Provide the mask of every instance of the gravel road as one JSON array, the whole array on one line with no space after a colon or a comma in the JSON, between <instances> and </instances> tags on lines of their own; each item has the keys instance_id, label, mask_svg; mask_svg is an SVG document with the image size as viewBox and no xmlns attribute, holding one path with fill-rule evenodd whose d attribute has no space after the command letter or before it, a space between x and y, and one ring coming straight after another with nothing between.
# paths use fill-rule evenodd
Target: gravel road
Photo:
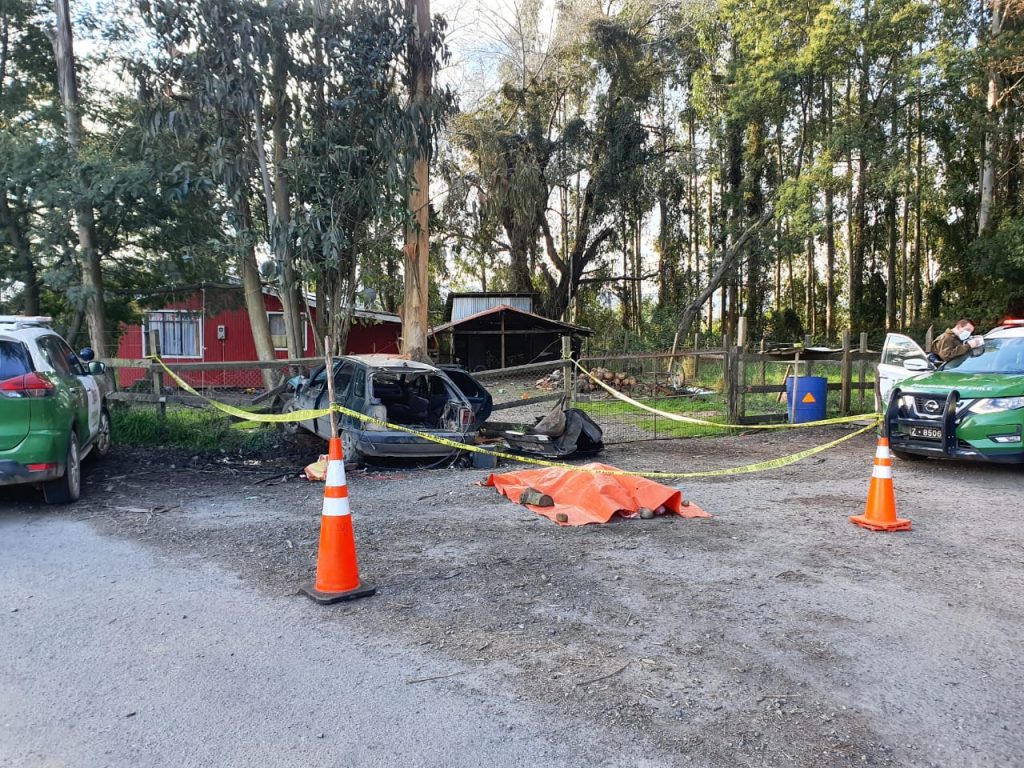
<instances>
[{"instance_id":1,"label":"gravel road","mask_svg":"<svg viewBox=\"0 0 1024 768\"><path fill-rule=\"evenodd\" d=\"M324 609L294 593L313 574L321 487L292 477L317 444L265 460L117 453L87 475L87 497L69 511L46 509L26 490L0 496L0 632L7 650L0 660L0 765L418 765L999 766L1019 764L1024 750L1022 494L1024 471L1016 467L896 461L895 480L900 514L914 520L910 533L872 534L847 522L863 508L875 445L866 435L802 463L770 473L686 481L683 492L715 516L706 520L661 519L562 529L478 485L487 472L460 469L352 471L349 480L362 574L380 587L378 596ZM776 457L844 434L835 429L614 446L600 460L623 467L682 471L725 467Z\"/></svg>"}]
</instances>

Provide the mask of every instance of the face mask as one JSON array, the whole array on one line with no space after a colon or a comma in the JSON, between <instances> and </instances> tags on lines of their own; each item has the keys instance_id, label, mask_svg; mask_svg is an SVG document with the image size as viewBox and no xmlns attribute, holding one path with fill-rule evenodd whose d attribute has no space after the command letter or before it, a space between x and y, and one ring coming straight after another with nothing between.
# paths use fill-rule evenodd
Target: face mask
<instances>
[{"instance_id":1,"label":"face mask","mask_svg":"<svg viewBox=\"0 0 1024 768\"><path fill-rule=\"evenodd\" d=\"M971 331L963 330L957 333L957 337L962 341L967 341L971 335Z\"/></svg>"}]
</instances>

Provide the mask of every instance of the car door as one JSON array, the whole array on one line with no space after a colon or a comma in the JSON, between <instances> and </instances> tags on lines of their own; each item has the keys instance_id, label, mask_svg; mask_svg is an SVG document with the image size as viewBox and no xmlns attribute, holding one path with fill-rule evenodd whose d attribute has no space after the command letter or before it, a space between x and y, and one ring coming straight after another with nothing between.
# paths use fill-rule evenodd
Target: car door
<instances>
[{"instance_id":1,"label":"car door","mask_svg":"<svg viewBox=\"0 0 1024 768\"><path fill-rule=\"evenodd\" d=\"M883 409L888 402L890 393L898 383L911 376L916 375L919 371L908 370L905 366L907 360L919 360L927 366L927 356L923 349L911 338L903 334L891 333L886 336L880 363L877 367L878 390L881 401L880 405Z\"/></svg>"},{"instance_id":2,"label":"car door","mask_svg":"<svg viewBox=\"0 0 1024 768\"><path fill-rule=\"evenodd\" d=\"M474 413L474 417L477 423L483 422L490 416L493 405L492 395L470 374L463 368L456 366L440 366L456 386L468 398Z\"/></svg>"},{"instance_id":3,"label":"car door","mask_svg":"<svg viewBox=\"0 0 1024 768\"><path fill-rule=\"evenodd\" d=\"M93 399L98 400L99 394L98 387L84 371L78 358L60 338L54 335L41 336L37 341L38 347L48 365L59 378L61 384L69 396L75 426L80 446L86 445L98 429L99 413L98 402L93 404ZM93 396L84 381L87 377L92 384ZM91 412L95 409L95 415Z\"/></svg>"}]
</instances>

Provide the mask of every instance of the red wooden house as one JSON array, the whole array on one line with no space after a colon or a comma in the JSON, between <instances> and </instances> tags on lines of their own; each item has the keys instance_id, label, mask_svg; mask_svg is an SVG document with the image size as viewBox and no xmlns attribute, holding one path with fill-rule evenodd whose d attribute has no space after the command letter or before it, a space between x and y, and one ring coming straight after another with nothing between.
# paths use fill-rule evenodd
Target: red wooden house
<instances>
[{"instance_id":1,"label":"red wooden house","mask_svg":"<svg viewBox=\"0 0 1024 768\"><path fill-rule=\"evenodd\" d=\"M116 357L124 359L138 359L150 354L148 338L150 328L157 333L162 358L169 363L254 361L258 359L240 285L206 284L185 299L169 301L160 308L145 311L143 325L123 326ZM355 308L345 353L399 353L401 325L397 314ZM183 372L182 376L193 385L235 387L258 386L259 377L254 375L255 369ZM281 300L272 289L264 288L263 297L278 358L288 358ZM120 387L128 387L149 373L143 368L120 369L118 383ZM313 324L303 311L305 325L303 356L315 356ZM309 296L309 309L314 323L316 315L315 298Z\"/></svg>"}]
</instances>

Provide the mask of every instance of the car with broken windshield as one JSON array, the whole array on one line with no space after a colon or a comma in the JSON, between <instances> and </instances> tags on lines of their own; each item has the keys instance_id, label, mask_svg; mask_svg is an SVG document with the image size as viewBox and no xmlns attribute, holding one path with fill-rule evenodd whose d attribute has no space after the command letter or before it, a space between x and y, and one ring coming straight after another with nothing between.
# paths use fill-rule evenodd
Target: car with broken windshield
<instances>
[{"instance_id":1,"label":"car with broken windshield","mask_svg":"<svg viewBox=\"0 0 1024 768\"><path fill-rule=\"evenodd\" d=\"M434 440L460 444L473 442L479 424L489 416L492 405L491 394L465 370L454 366L441 367L389 355L350 355L333 358L332 371L336 403L361 416L338 413L336 417L346 461L357 462L367 458L424 458L449 456L458 449ZM285 412L326 409L329 403L328 370L326 364L294 382L294 396L284 407ZM328 440L331 433L330 417L325 415L296 423L298 427ZM404 427L401 431L388 425Z\"/></svg>"},{"instance_id":2,"label":"car with broken windshield","mask_svg":"<svg viewBox=\"0 0 1024 768\"><path fill-rule=\"evenodd\" d=\"M1005 321L984 336L984 344L971 352L943 363L930 358L914 341L900 334L890 334L887 338L879 370L880 391L886 403L885 426L893 454L904 459L935 457L982 460L1005 463L1024 463L1024 320Z\"/></svg>"}]
</instances>

